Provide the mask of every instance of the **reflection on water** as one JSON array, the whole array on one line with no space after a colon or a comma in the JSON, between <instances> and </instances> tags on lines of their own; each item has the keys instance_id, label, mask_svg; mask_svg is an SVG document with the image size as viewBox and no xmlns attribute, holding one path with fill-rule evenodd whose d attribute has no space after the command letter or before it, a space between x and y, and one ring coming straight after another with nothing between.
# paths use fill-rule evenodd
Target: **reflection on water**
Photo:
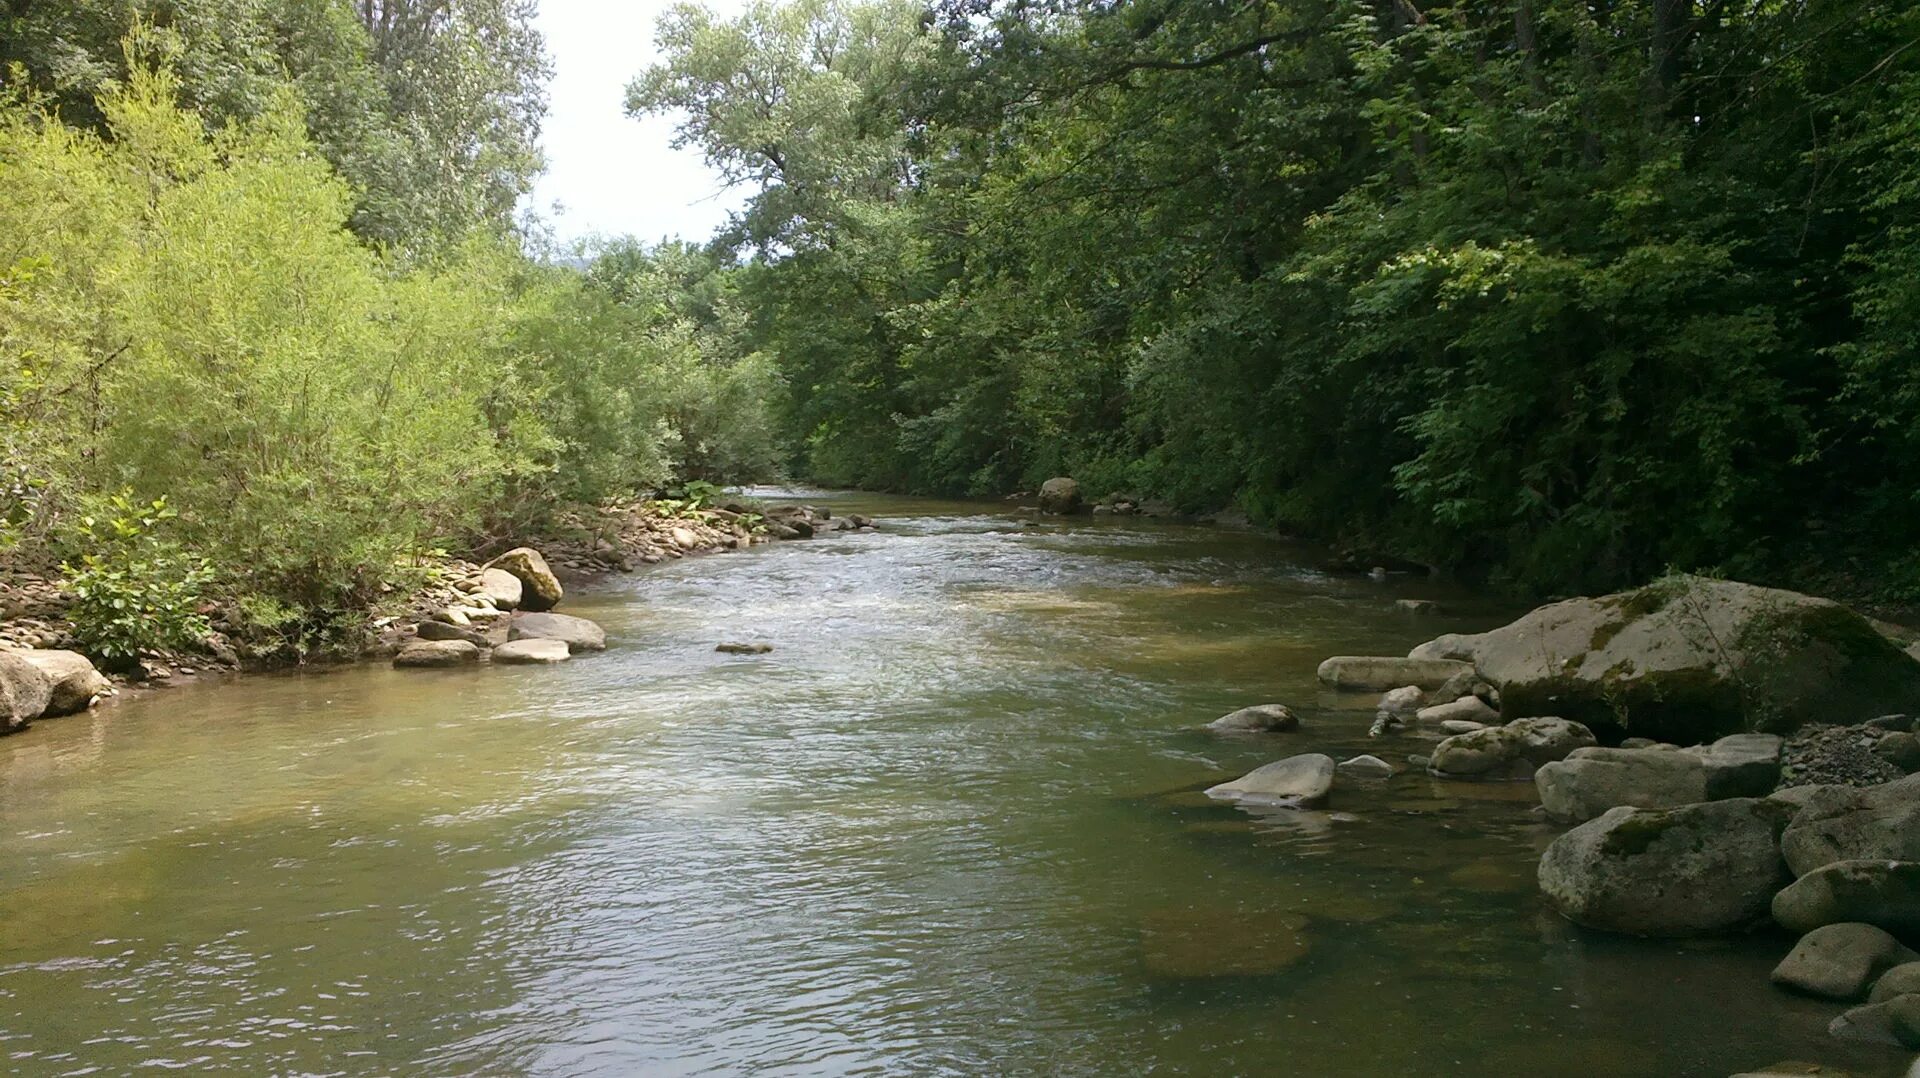
<instances>
[{"instance_id":1,"label":"reflection on water","mask_svg":"<svg viewBox=\"0 0 1920 1078\"><path fill-rule=\"evenodd\" d=\"M835 504L885 517L884 529L659 566L568 604L608 626L614 649L561 667L398 672L374 666L172 690L0 741L0 1049L19 1073L119 1072L153 1066L257 1073L810 1074L1092 1074L1147 1073L1717 1075L1797 1056L1897 1074L1898 1058L1836 1047L1823 1033L1834 1008L1781 995L1766 983L1781 940L1652 944L1576 934L1536 900L1531 867L1550 835L1515 788L1439 783L1417 774L1342 784L1327 812L1252 812L1211 802L1197 791L1292 750L1403 757L1423 742L1368 742L1364 702L1322 693L1311 672L1327 653L1400 650L1438 631L1481 628L1507 613L1421 583L1321 577L1308 553L1255 535L1127 520L1026 527L988 507L861 497ZM1299 734L1219 740L1191 728L1229 709L1273 699L1306 716ZM1409 595L1446 598L1455 616L1417 621L1391 605ZM773 642L765 656L715 654L718 640Z\"/></svg>"}]
</instances>

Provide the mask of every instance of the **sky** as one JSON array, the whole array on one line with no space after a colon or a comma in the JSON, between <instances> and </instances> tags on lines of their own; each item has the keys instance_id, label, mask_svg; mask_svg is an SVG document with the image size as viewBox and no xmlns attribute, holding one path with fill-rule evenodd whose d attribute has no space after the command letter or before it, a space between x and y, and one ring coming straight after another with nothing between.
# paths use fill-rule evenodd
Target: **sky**
<instances>
[{"instance_id":1,"label":"sky","mask_svg":"<svg viewBox=\"0 0 1920 1078\"><path fill-rule=\"evenodd\" d=\"M555 69L541 142L549 164L531 196L530 207L549 221L563 242L588 236L630 234L649 243L672 235L704 241L751 193L745 188L728 189L694 149L672 149L672 118L629 119L623 108L626 84L658 56L653 43L654 22L671 0L539 0L538 22ZM705 0L708 7L727 14L743 9L746 0Z\"/></svg>"}]
</instances>

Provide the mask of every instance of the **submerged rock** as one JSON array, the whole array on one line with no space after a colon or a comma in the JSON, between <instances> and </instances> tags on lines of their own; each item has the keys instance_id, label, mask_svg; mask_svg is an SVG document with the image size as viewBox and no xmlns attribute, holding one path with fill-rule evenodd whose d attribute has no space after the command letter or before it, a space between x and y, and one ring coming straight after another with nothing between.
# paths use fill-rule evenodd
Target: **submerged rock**
<instances>
[{"instance_id":1,"label":"submerged rock","mask_svg":"<svg viewBox=\"0 0 1920 1078\"><path fill-rule=\"evenodd\" d=\"M86 656L73 651L36 649L16 653L47 676L50 682L49 698L43 713L47 717L69 715L88 709L102 695L112 691L112 684L100 673Z\"/></svg>"},{"instance_id":2,"label":"submerged rock","mask_svg":"<svg viewBox=\"0 0 1920 1078\"><path fill-rule=\"evenodd\" d=\"M1260 704L1239 709L1207 724L1205 728L1220 733L1243 733L1288 732L1298 729L1300 723L1298 718L1287 706L1280 704Z\"/></svg>"},{"instance_id":3,"label":"submerged rock","mask_svg":"<svg viewBox=\"0 0 1920 1078\"><path fill-rule=\"evenodd\" d=\"M1323 754L1302 754L1264 765L1238 779L1208 788L1206 794L1213 798L1292 807L1315 807L1324 803L1332 787L1336 765L1332 758Z\"/></svg>"},{"instance_id":4,"label":"submerged rock","mask_svg":"<svg viewBox=\"0 0 1920 1078\"><path fill-rule=\"evenodd\" d=\"M1144 967L1152 976L1185 980L1233 977L1266 976L1284 972L1309 954L1308 918L1292 914L1265 914L1253 917L1236 910L1197 910L1179 908L1154 911L1141 920L1141 948Z\"/></svg>"},{"instance_id":5,"label":"submerged rock","mask_svg":"<svg viewBox=\"0 0 1920 1078\"><path fill-rule=\"evenodd\" d=\"M1622 594L1571 600L1539 608L1505 627L1474 636L1446 636L1415 649L1416 656L1466 657L1501 692L1503 713L1514 716L1559 715L1615 731L1689 744L1752 728L1786 731L1810 721L1851 721L1920 705L1920 664L1864 618L1837 603L1792 592L1695 577L1678 577Z\"/></svg>"},{"instance_id":6,"label":"submerged rock","mask_svg":"<svg viewBox=\"0 0 1920 1078\"><path fill-rule=\"evenodd\" d=\"M765 654L774 651L773 645L762 642L724 642L714 647L716 652L735 654Z\"/></svg>"},{"instance_id":7,"label":"submerged rock","mask_svg":"<svg viewBox=\"0 0 1920 1078\"><path fill-rule=\"evenodd\" d=\"M1553 717L1535 717L1451 736L1434 746L1428 771L1440 777L1484 779L1530 778L1540 765L1564 758L1578 748L1595 745L1594 735L1581 724Z\"/></svg>"},{"instance_id":8,"label":"submerged rock","mask_svg":"<svg viewBox=\"0 0 1920 1078\"><path fill-rule=\"evenodd\" d=\"M1409 685L1424 689L1436 689L1443 685L1454 675L1472 669L1465 664L1446 660L1429 660L1374 656L1337 656L1326 659L1318 666L1317 675L1320 681L1339 689L1383 691Z\"/></svg>"},{"instance_id":9,"label":"submerged rock","mask_svg":"<svg viewBox=\"0 0 1920 1078\"><path fill-rule=\"evenodd\" d=\"M565 643L571 652L604 650L607 645L606 633L599 625L587 619L567 615L548 613L526 613L516 615L510 623L508 633L510 641L537 639L557 640Z\"/></svg>"},{"instance_id":10,"label":"submerged rock","mask_svg":"<svg viewBox=\"0 0 1920 1078\"><path fill-rule=\"evenodd\" d=\"M53 694L54 682L45 672L22 656L19 652L0 651L0 734L11 733L23 729L33 720L45 713Z\"/></svg>"},{"instance_id":11,"label":"submerged rock","mask_svg":"<svg viewBox=\"0 0 1920 1078\"><path fill-rule=\"evenodd\" d=\"M1774 920L1789 931L1807 933L1824 925L1856 921L1875 926L1904 938L1920 938L1920 862L1873 860L1848 860L1826 865L1804 875L1773 897L1771 908Z\"/></svg>"},{"instance_id":12,"label":"submerged rock","mask_svg":"<svg viewBox=\"0 0 1920 1078\"><path fill-rule=\"evenodd\" d=\"M1787 878L1777 842L1785 809L1760 799L1734 799L1660 810L1618 807L1563 834L1549 846L1539 865L1538 880L1547 900L1568 919L1588 927L1641 936L1692 936L1745 928L1765 920L1773 896Z\"/></svg>"},{"instance_id":13,"label":"submerged rock","mask_svg":"<svg viewBox=\"0 0 1920 1078\"><path fill-rule=\"evenodd\" d=\"M1340 776L1367 779L1383 779L1392 777L1395 772L1394 766L1379 758L1369 754L1363 754L1341 762L1336 765L1336 771Z\"/></svg>"},{"instance_id":14,"label":"submerged rock","mask_svg":"<svg viewBox=\"0 0 1920 1078\"><path fill-rule=\"evenodd\" d=\"M535 612L551 610L561 602L564 596L564 590L539 551L526 547L520 547L508 551L490 561L484 568L501 570L518 579L523 588L518 601L518 609Z\"/></svg>"},{"instance_id":15,"label":"submerged rock","mask_svg":"<svg viewBox=\"0 0 1920 1078\"><path fill-rule=\"evenodd\" d=\"M1770 975L1773 983L1811 995L1845 1001L1862 999L1883 971L1920 958L1885 931L1860 922L1825 925L1806 934Z\"/></svg>"},{"instance_id":16,"label":"submerged rock","mask_svg":"<svg viewBox=\"0 0 1920 1078\"><path fill-rule=\"evenodd\" d=\"M403 647L393 659L393 666L401 668L437 668L458 666L477 662L482 650L466 640L430 640L411 643Z\"/></svg>"},{"instance_id":17,"label":"submerged rock","mask_svg":"<svg viewBox=\"0 0 1920 1078\"><path fill-rule=\"evenodd\" d=\"M551 639L522 639L505 643L494 649L491 658L496 663L512 665L527 665L548 664L568 661L572 652L564 641Z\"/></svg>"}]
</instances>

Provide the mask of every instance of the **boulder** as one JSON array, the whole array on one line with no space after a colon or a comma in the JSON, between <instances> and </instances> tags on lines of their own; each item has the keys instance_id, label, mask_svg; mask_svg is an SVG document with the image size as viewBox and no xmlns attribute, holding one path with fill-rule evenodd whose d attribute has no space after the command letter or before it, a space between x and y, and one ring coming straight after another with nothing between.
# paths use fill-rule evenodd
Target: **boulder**
<instances>
[{"instance_id":1,"label":"boulder","mask_svg":"<svg viewBox=\"0 0 1920 1078\"><path fill-rule=\"evenodd\" d=\"M1408 685L1393 689L1384 693L1377 706L1378 710L1389 714L1402 715L1412 714L1418 711L1425 701L1426 693L1417 686Z\"/></svg>"},{"instance_id":2,"label":"boulder","mask_svg":"<svg viewBox=\"0 0 1920 1078\"><path fill-rule=\"evenodd\" d=\"M1339 776L1363 779L1383 779L1392 777L1395 771L1392 765L1375 756L1368 754L1354 757L1336 764L1336 771Z\"/></svg>"},{"instance_id":3,"label":"boulder","mask_svg":"<svg viewBox=\"0 0 1920 1078\"><path fill-rule=\"evenodd\" d=\"M1865 860L1920 861L1920 775L1910 777L1868 788L1821 786L1799 787L1775 795L1775 799L1794 803L1799 809L1782 835L1782 850L1789 867L1798 876L1838 861Z\"/></svg>"},{"instance_id":4,"label":"boulder","mask_svg":"<svg viewBox=\"0 0 1920 1078\"><path fill-rule=\"evenodd\" d=\"M1478 697L1491 707L1496 706L1497 694L1491 684L1470 669L1450 677L1443 685L1431 692L1426 701L1427 706L1436 706L1453 703L1468 697Z\"/></svg>"},{"instance_id":5,"label":"boulder","mask_svg":"<svg viewBox=\"0 0 1920 1078\"><path fill-rule=\"evenodd\" d=\"M396 668L438 668L459 666L477 662L482 650L466 640L427 640L413 642L401 648L392 661Z\"/></svg>"},{"instance_id":6,"label":"boulder","mask_svg":"<svg viewBox=\"0 0 1920 1078\"><path fill-rule=\"evenodd\" d=\"M1294 807L1314 807L1324 803L1332 787L1336 766L1332 758L1323 754L1302 754L1264 765L1233 781L1208 788L1205 794L1218 799Z\"/></svg>"},{"instance_id":7,"label":"boulder","mask_svg":"<svg viewBox=\"0 0 1920 1078\"><path fill-rule=\"evenodd\" d=\"M505 552L488 563L484 569L498 569L510 574L520 581L523 589L518 602L518 609L536 612L550 610L559 604L564 596L564 590L540 553L530 547L520 547Z\"/></svg>"},{"instance_id":8,"label":"boulder","mask_svg":"<svg viewBox=\"0 0 1920 1078\"><path fill-rule=\"evenodd\" d=\"M112 685L83 654L66 650L30 650L17 653L47 676L51 684L49 699L43 713L47 717L73 714L88 709L103 694L111 692Z\"/></svg>"},{"instance_id":9,"label":"boulder","mask_svg":"<svg viewBox=\"0 0 1920 1078\"><path fill-rule=\"evenodd\" d=\"M1449 633L1439 636L1410 650L1407 658L1421 660L1436 660L1474 662L1478 635Z\"/></svg>"},{"instance_id":10,"label":"boulder","mask_svg":"<svg viewBox=\"0 0 1920 1078\"><path fill-rule=\"evenodd\" d=\"M486 647L489 643L485 635L472 628L437 620L428 620L418 624L416 632L419 639L430 641L461 640L479 647Z\"/></svg>"},{"instance_id":11,"label":"boulder","mask_svg":"<svg viewBox=\"0 0 1920 1078\"><path fill-rule=\"evenodd\" d=\"M19 652L0 651L0 734L16 732L45 713L53 695L53 679Z\"/></svg>"},{"instance_id":12,"label":"boulder","mask_svg":"<svg viewBox=\"0 0 1920 1078\"><path fill-rule=\"evenodd\" d=\"M1574 750L1567 758L1542 765L1534 776L1541 802L1548 814L1562 820L1578 822L1590 820L1615 807L1669 808L1708 800L1706 768L1696 756L1670 750L1585 747Z\"/></svg>"},{"instance_id":13,"label":"boulder","mask_svg":"<svg viewBox=\"0 0 1920 1078\"><path fill-rule=\"evenodd\" d=\"M501 568L490 567L481 570L474 594L485 597L497 608L503 610L515 610L521 603L524 587L519 577Z\"/></svg>"},{"instance_id":14,"label":"boulder","mask_svg":"<svg viewBox=\"0 0 1920 1078\"><path fill-rule=\"evenodd\" d=\"M1239 709L1207 724L1206 729L1221 733L1251 733L1288 732L1298 729L1300 722L1291 710L1282 704L1261 704Z\"/></svg>"},{"instance_id":15,"label":"boulder","mask_svg":"<svg viewBox=\"0 0 1920 1078\"><path fill-rule=\"evenodd\" d=\"M1920 862L1875 860L1849 860L1826 865L1800 877L1773 897L1771 907L1774 920L1789 931L1804 933L1825 925L1854 921L1873 925L1906 939L1920 938Z\"/></svg>"},{"instance_id":16,"label":"boulder","mask_svg":"<svg viewBox=\"0 0 1920 1078\"><path fill-rule=\"evenodd\" d=\"M1777 735L1759 733L1740 733L1721 738L1709 745L1695 747L1684 751L1700 760L1706 770L1706 799L1715 800L1732 797L1763 797L1773 790L1780 777L1783 740Z\"/></svg>"},{"instance_id":17,"label":"boulder","mask_svg":"<svg viewBox=\"0 0 1920 1078\"><path fill-rule=\"evenodd\" d=\"M1406 613L1425 616L1437 615L1443 612L1441 605L1431 600L1415 599L1398 599L1395 604L1397 609Z\"/></svg>"},{"instance_id":18,"label":"boulder","mask_svg":"<svg viewBox=\"0 0 1920 1078\"><path fill-rule=\"evenodd\" d=\"M1905 994L1850 1009L1829 1024L1829 1034L1837 1039L1895 1045L1908 1049L1920 1048L1920 995Z\"/></svg>"},{"instance_id":19,"label":"boulder","mask_svg":"<svg viewBox=\"0 0 1920 1078\"><path fill-rule=\"evenodd\" d=\"M1424 689L1437 689L1455 674L1472 670L1467 664L1446 660L1428 660L1391 657L1357 656L1337 656L1326 659L1318 666L1317 675L1320 681L1339 689L1382 691L1409 685Z\"/></svg>"},{"instance_id":20,"label":"boulder","mask_svg":"<svg viewBox=\"0 0 1920 1078\"><path fill-rule=\"evenodd\" d=\"M1498 724L1500 720L1499 714L1478 697L1469 695L1461 697L1450 703L1420 709L1415 717L1425 723L1444 723L1450 721L1465 721L1484 726Z\"/></svg>"},{"instance_id":21,"label":"boulder","mask_svg":"<svg viewBox=\"0 0 1920 1078\"><path fill-rule=\"evenodd\" d=\"M1438 728L1447 735L1462 734L1488 728L1489 724L1470 720L1449 719L1438 722Z\"/></svg>"},{"instance_id":22,"label":"boulder","mask_svg":"<svg viewBox=\"0 0 1920 1078\"><path fill-rule=\"evenodd\" d=\"M1883 972L1920 957L1883 930L1867 924L1843 923L1823 926L1805 934L1770 976L1775 984L1815 996L1844 1001L1860 1000Z\"/></svg>"},{"instance_id":23,"label":"boulder","mask_svg":"<svg viewBox=\"0 0 1920 1078\"><path fill-rule=\"evenodd\" d=\"M1673 577L1634 591L1546 605L1499 629L1478 635L1441 637L1413 651L1421 657L1466 657L1500 691L1503 713L1511 716L1554 715L1569 717L1611 734L1643 735L1686 744L1753 729L1784 732L1809 721L1852 721L1920 706L1920 664L1858 614L1834 602L1787 591L1695 577Z\"/></svg>"},{"instance_id":24,"label":"boulder","mask_svg":"<svg viewBox=\"0 0 1920 1078\"><path fill-rule=\"evenodd\" d=\"M1549 902L1566 918L1588 927L1641 936L1692 936L1746 928L1766 919L1770 901L1787 876L1777 848L1784 808L1761 799L1732 799L1667 809L1616 808L1559 836L1548 848L1539 865L1538 881Z\"/></svg>"},{"instance_id":25,"label":"boulder","mask_svg":"<svg viewBox=\"0 0 1920 1078\"><path fill-rule=\"evenodd\" d=\"M567 661L571 656L570 648L564 641L553 639L523 639L503 643L492 651L492 662L513 665L526 665L549 664Z\"/></svg>"},{"instance_id":26,"label":"boulder","mask_svg":"<svg viewBox=\"0 0 1920 1078\"><path fill-rule=\"evenodd\" d=\"M1887 734L1873 747L1874 754L1897 768L1903 773L1912 774L1920 770L1920 736L1908 731L1895 731Z\"/></svg>"},{"instance_id":27,"label":"boulder","mask_svg":"<svg viewBox=\"0 0 1920 1078\"><path fill-rule=\"evenodd\" d=\"M1882 1002L1893 996L1920 992L1920 955L1888 969L1874 981L1868 998L1868 1002Z\"/></svg>"},{"instance_id":28,"label":"boulder","mask_svg":"<svg viewBox=\"0 0 1920 1078\"><path fill-rule=\"evenodd\" d=\"M553 613L523 613L515 616L510 623L508 634L509 641L536 639L558 640L565 643L572 653L604 650L607 645L606 633L599 625L587 619Z\"/></svg>"},{"instance_id":29,"label":"boulder","mask_svg":"<svg viewBox=\"0 0 1920 1078\"><path fill-rule=\"evenodd\" d=\"M1082 496L1078 482L1068 477L1057 477L1045 481L1041 486L1038 497L1040 511L1044 513L1067 515L1078 513L1083 506Z\"/></svg>"},{"instance_id":30,"label":"boulder","mask_svg":"<svg viewBox=\"0 0 1920 1078\"><path fill-rule=\"evenodd\" d=\"M1448 737L1434 747L1428 771L1442 777L1478 779L1529 778L1543 764L1564 758L1576 749L1595 745L1594 735L1581 724L1554 717L1535 717Z\"/></svg>"}]
</instances>

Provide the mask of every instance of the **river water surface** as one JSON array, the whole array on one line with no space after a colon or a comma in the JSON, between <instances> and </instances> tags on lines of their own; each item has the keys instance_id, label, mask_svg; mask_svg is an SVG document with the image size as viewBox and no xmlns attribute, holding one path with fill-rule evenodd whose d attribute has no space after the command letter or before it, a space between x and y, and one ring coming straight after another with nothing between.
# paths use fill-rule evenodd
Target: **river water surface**
<instances>
[{"instance_id":1,"label":"river water surface","mask_svg":"<svg viewBox=\"0 0 1920 1078\"><path fill-rule=\"evenodd\" d=\"M1321 575L1311 551L1243 532L1126 519L1024 527L1000 507L836 494L826 504L882 516L882 529L667 564L598 585L562 608L603 622L612 650L559 667L400 672L374 665L170 689L0 740L0 1051L12 1073L478 1074L1325 1075L1721 1075L1795 1057L1896 1074L1903 1059L1840 1049L1823 1030L1838 1008L1778 993L1766 980L1787 941L1639 942L1579 933L1542 907L1531 876L1553 832L1534 815L1531 785L1442 784L1410 771L1386 782L1341 782L1330 811L1257 814L1209 802L1198 789L1294 751L1375 752L1399 764L1424 741L1366 739L1371 697L1338 698L1315 685L1314 665L1330 653L1397 653L1437 632L1484 628L1513 613L1416 579L1379 583ZM1192 729L1228 709L1287 701L1306 719L1299 733L1225 741ZM1392 605L1406 596L1444 599L1449 615L1414 619ZM762 657L715 654L731 638L773 643Z\"/></svg>"}]
</instances>

